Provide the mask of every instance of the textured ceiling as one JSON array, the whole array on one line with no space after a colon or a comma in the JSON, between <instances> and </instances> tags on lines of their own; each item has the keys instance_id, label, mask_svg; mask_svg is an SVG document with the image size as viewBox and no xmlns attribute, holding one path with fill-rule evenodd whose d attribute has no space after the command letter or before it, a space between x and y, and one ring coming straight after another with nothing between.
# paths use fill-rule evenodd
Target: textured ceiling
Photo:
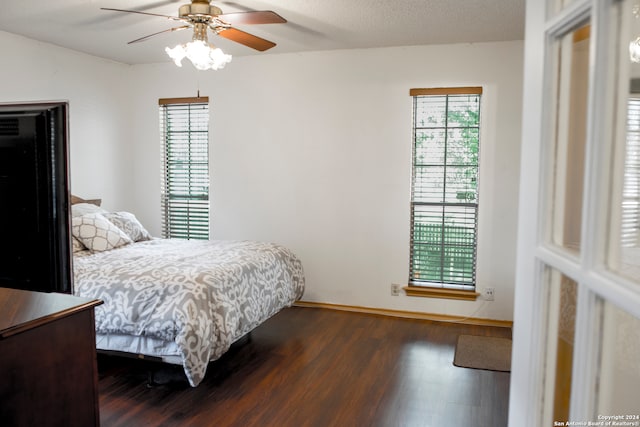
<instances>
[{"instance_id":1,"label":"textured ceiling","mask_svg":"<svg viewBox=\"0 0 640 427\"><path fill-rule=\"evenodd\" d=\"M209 40L226 52L236 56L277 53L343 49L454 43L519 40L524 38L524 20L525 0L273 0L269 1L239 0L235 2L228 1L212 2L226 13L253 10L273 10L288 20L286 24L236 26L240 29L275 42L277 46L266 52L261 53L217 36L210 36ZM137 64L169 61L163 47L188 41L191 37L190 31L162 34L141 43L127 45L128 41L182 24L158 17L102 11L100 7L136 10L167 15L177 15L178 7L189 1L151 0L17 0L3 2L0 17L0 30L65 47L127 64Z\"/></svg>"}]
</instances>

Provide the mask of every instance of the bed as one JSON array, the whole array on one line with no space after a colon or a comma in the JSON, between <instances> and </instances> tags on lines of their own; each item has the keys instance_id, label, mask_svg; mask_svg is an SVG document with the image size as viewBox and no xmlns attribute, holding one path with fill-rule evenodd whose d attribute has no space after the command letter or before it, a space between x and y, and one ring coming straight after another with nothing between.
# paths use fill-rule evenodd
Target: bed
<instances>
[{"instance_id":1,"label":"bed","mask_svg":"<svg viewBox=\"0 0 640 427\"><path fill-rule=\"evenodd\" d=\"M159 358L164 362L181 365L191 386L197 386L205 376L208 363L224 354L232 344L269 318L302 297L304 289L304 276L301 262L290 250L278 244L252 241L208 241L163 239L151 238L132 214L91 209L82 212L74 205L72 223L74 246L74 293L78 296L101 299L105 303L95 309L97 349ZM112 228L105 232L100 227Z\"/></svg>"}]
</instances>

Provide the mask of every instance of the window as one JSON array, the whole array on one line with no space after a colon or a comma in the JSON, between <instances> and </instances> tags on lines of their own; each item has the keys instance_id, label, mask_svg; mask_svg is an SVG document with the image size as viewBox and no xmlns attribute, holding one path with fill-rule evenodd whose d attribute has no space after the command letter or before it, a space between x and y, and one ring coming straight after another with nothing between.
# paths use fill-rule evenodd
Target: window
<instances>
[{"instance_id":1,"label":"window","mask_svg":"<svg viewBox=\"0 0 640 427\"><path fill-rule=\"evenodd\" d=\"M621 243L622 247L637 247L639 238L640 226L640 110L640 95L634 93L628 100L627 127L627 150L625 158L623 191L622 200Z\"/></svg>"},{"instance_id":2,"label":"window","mask_svg":"<svg viewBox=\"0 0 640 427\"><path fill-rule=\"evenodd\" d=\"M159 107L162 155L162 184L161 188L162 234L164 238L209 239L209 175L208 152L208 124L209 120L208 97L197 98L159 99Z\"/></svg>"},{"instance_id":3,"label":"window","mask_svg":"<svg viewBox=\"0 0 640 427\"><path fill-rule=\"evenodd\" d=\"M482 87L462 88L414 89L410 91L413 101L413 129L410 254L410 276L409 281L411 286L446 288L465 291L475 291L478 196L478 170L480 102Z\"/></svg>"}]
</instances>

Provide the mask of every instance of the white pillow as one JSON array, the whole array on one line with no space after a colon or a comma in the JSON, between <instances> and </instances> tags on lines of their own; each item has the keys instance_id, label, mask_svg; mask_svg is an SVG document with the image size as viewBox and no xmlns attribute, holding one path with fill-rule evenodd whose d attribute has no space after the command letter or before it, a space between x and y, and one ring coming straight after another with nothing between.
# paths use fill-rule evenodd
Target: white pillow
<instances>
[{"instance_id":1,"label":"white pillow","mask_svg":"<svg viewBox=\"0 0 640 427\"><path fill-rule=\"evenodd\" d=\"M81 216L72 218L72 235L75 237L89 249L94 252L99 252L108 250L132 243L132 240L121 230L108 220L100 213L90 213Z\"/></svg>"},{"instance_id":2,"label":"white pillow","mask_svg":"<svg viewBox=\"0 0 640 427\"><path fill-rule=\"evenodd\" d=\"M91 213L107 213L108 211L94 204L86 203L79 203L71 206L72 217L76 217Z\"/></svg>"},{"instance_id":3,"label":"white pillow","mask_svg":"<svg viewBox=\"0 0 640 427\"><path fill-rule=\"evenodd\" d=\"M153 238L150 234L142 225L135 216L134 214L127 212L116 212L112 213L103 214L107 219L119 228L134 242L150 240Z\"/></svg>"}]
</instances>

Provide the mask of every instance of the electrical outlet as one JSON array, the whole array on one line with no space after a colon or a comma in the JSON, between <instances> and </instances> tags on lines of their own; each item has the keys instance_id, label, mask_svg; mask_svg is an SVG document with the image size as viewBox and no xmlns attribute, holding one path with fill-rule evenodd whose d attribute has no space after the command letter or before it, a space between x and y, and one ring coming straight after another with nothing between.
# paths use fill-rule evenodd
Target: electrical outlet
<instances>
[{"instance_id":1,"label":"electrical outlet","mask_svg":"<svg viewBox=\"0 0 640 427\"><path fill-rule=\"evenodd\" d=\"M399 284L391 284L391 295L394 296L399 296L400 294L400 288L401 288Z\"/></svg>"},{"instance_id":2,"label":"electrical outlet","mask_svg":"<svg viewBox=\"0 0 640 427\"><path fill-rule=\"evenodd\" d=\"M482 292L482 297L483 295L484 300L491 301L495 300L494 299L495 293L495 289L493 288L484 288Z\"/></svg>"}]
</instances>

